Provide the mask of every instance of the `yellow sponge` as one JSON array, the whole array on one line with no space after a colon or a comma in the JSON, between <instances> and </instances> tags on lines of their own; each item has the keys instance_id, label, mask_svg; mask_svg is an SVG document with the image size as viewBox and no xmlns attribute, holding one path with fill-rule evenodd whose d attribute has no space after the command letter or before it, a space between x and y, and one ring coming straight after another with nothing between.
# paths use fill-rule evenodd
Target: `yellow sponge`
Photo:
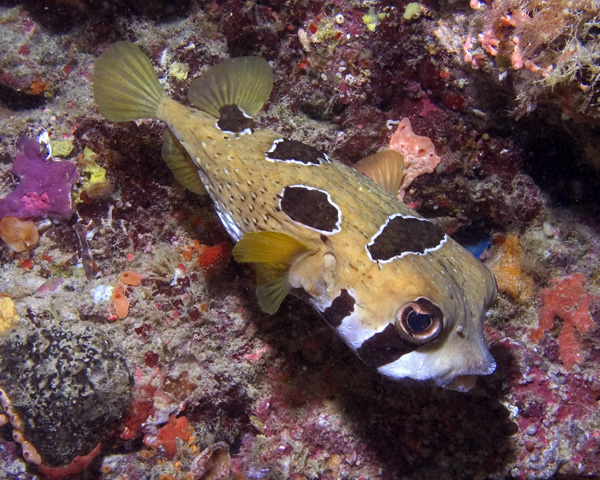
<instances>
[{"instance_id":1,"label":"yellow sponge","mask_svg":"<svg viewBox=\"0 0 600 480\"><path fill-rule=\"evenodd\" d=\"M19 317L16 313L14 302L8 297L0 297L0 333L11 329L18 323Z\"/></svg>"}]
</instances>

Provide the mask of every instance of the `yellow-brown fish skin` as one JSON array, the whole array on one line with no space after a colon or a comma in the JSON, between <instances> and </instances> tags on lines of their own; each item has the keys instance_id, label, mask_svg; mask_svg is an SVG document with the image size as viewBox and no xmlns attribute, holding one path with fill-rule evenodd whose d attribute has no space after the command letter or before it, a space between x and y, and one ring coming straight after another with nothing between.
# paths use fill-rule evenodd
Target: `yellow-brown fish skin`
<instances>
[{"instance_id":1,"label":"yellow-brown fish skin","mask_svg":"<svg viewBox=\"0 0 600 480\"><path fill-rule=\"evenodd\" d=\"M248 232L265 231L285 232L312 246L315 250L297 261L290 273L291 286L307 290L317 310L322 311L345 289L356 299L361 299L360 329L351 323L338 327L338 332L356 350L367 339L387 326L403 304L421 296L432 300L445 314L447 334L440 338L453 352L441 350L435 345L420 347L428 352L427 364L438 362L441 368L448 353L460 359L467 375L489 373L494 364L481 339L481 317L486 307L495 297L495 282L489 270L452 239L447 238L440 249L423 255L410 255L390 263L375 263L368 257L364 247L390 215L397 213L418 218L414 211L397 200L356 170L334 161L310 166L283 162L276 165L265 161L265 154L281 135L265 129L241 136L224 132L214 126L216 119L167 99L159 112L159 118L166 123L194 160L200 171L202 180L218 211L236 241ZM294 222L278 207L279 197L284 187L291 184L311 186L328 192L342 211L340 231L322 240L322 233ZM426 369L432 366L419 362L420 358L409 364L411 368Z\"/></svg>"},{"instance_id":2,"label":"yellow-brown fish skin","mask_svg":"<svg viewBox=\"0 0 600 480\"><path fill-rule=\"evenodd\" d=\"M225 227L235 241L249 239L253 232L274 232L293 237L303 246L289 267L286 278L291 287L306 290L312 305L361 358L384 374L396 378L430 379L442 386L467 391L473 384L473 376L491 374L496 366L485 344L482 325L486 310L496 295L495 281L490 271L462 247L364 175L308 147L268 130L242 134L222 130L211 115L182 105L155 92L158 106L155 117L167 124L170 131L186 150L198 169L198 173ZM278 159L277 149L290 146L315 157L309 162Z\"/></svg>"}]
</instances>

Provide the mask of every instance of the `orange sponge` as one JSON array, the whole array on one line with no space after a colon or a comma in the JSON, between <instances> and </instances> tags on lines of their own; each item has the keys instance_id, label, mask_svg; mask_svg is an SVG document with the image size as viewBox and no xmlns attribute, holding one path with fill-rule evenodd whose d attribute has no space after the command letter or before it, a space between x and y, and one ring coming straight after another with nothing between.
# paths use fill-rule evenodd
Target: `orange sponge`
<instances>
[{"instance_id":1,"label":"orange sponge","mask_svg":"<svg viewBox=\"0 0 600 480\"><path fill-rule=\"evenodd\" d=\"M120 281L127 285L132 286L136 286L140 285L141 281L141 277L137 272L133 271L125 271L121 273L120 277Z\"/></svg>"},{"instance_id":2,"label":"orange sponge","mask_svg":"<svg viewBox=\"0 0 600 480\"><path fill-rule=\"evenodd\" d=\"M34 248L39 242L39 232L34 222L29 220L23 220L15 217L7 216L0 219L0 236L5 243L13 250L16 252L22 252Z\"/></svg>"},{"instance_id":3,"label":"orange sponge","mask_svg":"<svg viewBox=\"0 0 600 480\"><path fill-rule=\"evenodd\" d=\"M118 319L124 319L128 316L129 308L129 302L128 298L124 295L124 288L122 284L118 284L115 288L113 292L113 307L114 305L116 315Z\"/></svg>"}]
</instances>

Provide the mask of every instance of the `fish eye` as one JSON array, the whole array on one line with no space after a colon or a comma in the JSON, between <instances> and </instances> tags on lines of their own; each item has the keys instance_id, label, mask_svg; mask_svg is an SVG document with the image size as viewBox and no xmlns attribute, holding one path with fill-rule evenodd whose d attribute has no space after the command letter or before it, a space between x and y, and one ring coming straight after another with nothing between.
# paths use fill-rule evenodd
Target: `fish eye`
<instances>
[{"instance_id":1,"label":"fish eye","mask_svg":"<svg viewBox=\"0 0 600 480\"><path fill-rule=\"evenodd\" d=\"M427 299L423 298L419 298L402 306L397 314L395 324L401 336L406 340L412 343L419 344L424 344L436 338L442 330L443 326L443 315L441 311L437 306Z\"/></svg>"}]
</instances>

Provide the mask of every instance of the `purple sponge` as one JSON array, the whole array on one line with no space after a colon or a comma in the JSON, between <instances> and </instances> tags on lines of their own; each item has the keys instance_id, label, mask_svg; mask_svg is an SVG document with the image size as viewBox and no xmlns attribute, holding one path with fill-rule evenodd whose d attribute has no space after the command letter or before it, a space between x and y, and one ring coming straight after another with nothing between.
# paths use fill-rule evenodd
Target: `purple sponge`
<instances>
[{"instance_id":1,"label":"purple sponge","mask_svg":"<svg viewBox=\"0 0 600 480\"><path fill-rule=\"evenodd\" d=\"M16 189L0 200L0 218L11 216L19 218L31 218L41 216L50 217L60 220L68 220L72 216L71 187L79 178L74 164L68 161L46 162L37 141L26 137L18 142L20 149L13 162L12 172L20 177L20 183Z\"/></svg>"}]
</instances>

